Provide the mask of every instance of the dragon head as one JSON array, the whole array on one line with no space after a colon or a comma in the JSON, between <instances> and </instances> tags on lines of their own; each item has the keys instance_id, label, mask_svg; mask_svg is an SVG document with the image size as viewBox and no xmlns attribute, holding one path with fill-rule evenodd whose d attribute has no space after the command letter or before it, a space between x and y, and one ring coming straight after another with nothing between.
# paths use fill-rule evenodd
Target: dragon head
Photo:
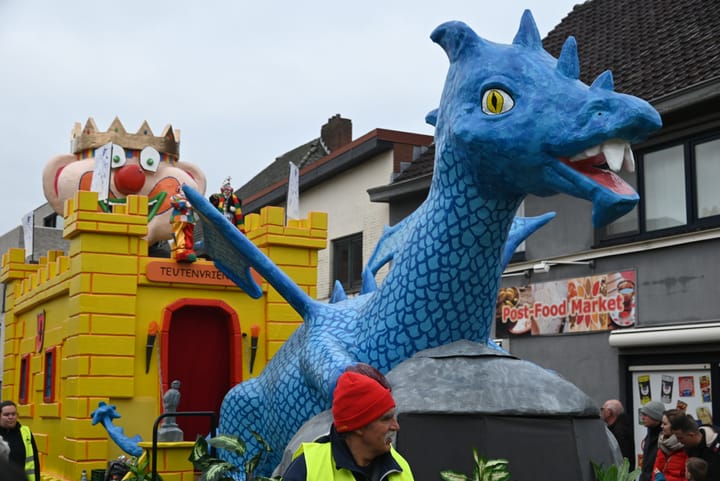
<instances>
[{"instance_id":1,"label":"dragon head","mask_svg":"<svg viewBox=\"0 0 720 481\"><path fill-rule=\"evenodd\" d=\"M649 103L636 97L615 92L611 72L605 71L589 86L579 80L580 69L575 38L568 37L557 60L544 50L540 36L531 13L526 10L512 45L496 44L483 39L461 21L441 24L431 35L432 40L442 46L449 58L450 65L439 109L428 114L428 122L436 126L436 141L439 150L452 144L449 154L436 161L436 170L452 177L451 182L467 182L496 196L509 197L530 194L545 196L563 193L591 201L593 205L593 222L596 227L607 224L632 210L639 198L636 192L615 173L623 169L634 171L634 160L630 144L641 140L662 126L660 116Z\"/></svg>"}]
</instances>

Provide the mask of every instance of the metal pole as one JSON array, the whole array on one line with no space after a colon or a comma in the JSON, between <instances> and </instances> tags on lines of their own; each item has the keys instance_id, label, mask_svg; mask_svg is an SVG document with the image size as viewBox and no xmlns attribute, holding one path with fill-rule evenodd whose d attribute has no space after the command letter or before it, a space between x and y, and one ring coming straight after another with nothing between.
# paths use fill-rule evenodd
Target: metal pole
<instances>
[{"instance_id":1,"label":"metal pole","mask_svg":"<svg viewBox=\"0 0 720 481\"><path fill-rule=\"evenodd\" d=\"M211 418L211 437L216 437L217 421L217 414L213 411L188 411L186 412L169 412L161 414L155 421L153 427L153 433L151 454L152 458L152 480L157 481L157 445L158 429L159 423L163 418L173 416L187 417L190 416L207 416ZM214 447L211 451L211 456L215 456Z\"/></svg>"}]
</instances>

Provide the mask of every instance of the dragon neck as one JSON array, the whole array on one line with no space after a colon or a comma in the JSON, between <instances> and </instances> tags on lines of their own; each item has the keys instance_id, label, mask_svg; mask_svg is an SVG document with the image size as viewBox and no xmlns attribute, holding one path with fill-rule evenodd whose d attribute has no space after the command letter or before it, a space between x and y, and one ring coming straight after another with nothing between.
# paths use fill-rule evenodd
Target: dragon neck
<instances>
[{"instance_id":1,"label":"dragon neck","mask_svg":"<svg viewBox=\"0 0 720 481\"><path fill-rule=\"evenodd\" d=\"M394 259L392 268L376 296L367 306L373 313L366 318L372 320L374 326L364 332L390 332L392 336L368 336L365 342L369 347L366 352L388 352L390 357L386 363L384 359L371 357L366 360L382 369L390 369L397 363L420 350L464 339L482 342L487 340L494 317L496 296L502 270L501 261L502 251L513 217L522 198L500 198L481 192L473 181L465 176L436 171L431 190L426 200L415 214L415 221L405 246ZM394 306L389 313L385 306ZM394 349L387 348L394 343Z\"/></svg>"}]
</instances>

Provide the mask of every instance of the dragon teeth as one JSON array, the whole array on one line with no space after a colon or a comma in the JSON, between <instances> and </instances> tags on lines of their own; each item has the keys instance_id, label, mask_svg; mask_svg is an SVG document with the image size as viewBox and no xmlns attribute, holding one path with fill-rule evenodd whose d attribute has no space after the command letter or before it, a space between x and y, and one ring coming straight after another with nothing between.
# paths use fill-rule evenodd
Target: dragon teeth
<instances>
[{"instance_id":1,"label":"dragon teeth","mask_svg":"<svg viewBox=\"0 0 720 481\"><path fill-rule=\"evenodd\" d=\"M597 145L586 149L582 152L568 159L572 162L582 160L593 157L597 155L601 152L601 145Z\"/></svg>"},{"instance_id":2,"label":"dragon teeth","mask_svg":"<svg viewBox=\"0 0 720 481\"><path fill-rule=\"evenodd\" d=\"M618 139L611 139L600 145L593 146L574 156L569 159L572 162L578 161L594 157L602 152L607 163L611 170L617 172L623 169L629 172L634 172L635 166L634 156L628 142Z\"/></svg>"},{"instance_id":3,"label":"dragon teeth","mask_svg":"<svg viewBox=\"0 0 720 481\"><path fill-rule=\"evenodd\" d=\"M623 167L625 171L630 172L635 172L635 161L633 153L631 148L629 144L626 144L624 154Z\"/></svg>"},{"instance_id":4,"label":"dragon teeth","mask_svg":"<svg viewBox=\"0 0 720 481\"><path fill-rule=\"evenodd\" d=\"M617 172L622 168L625 154L625 151L627 143L623 141L613 139L605 142L602 147L602 151L608 165L612 171Z\"/></svg>"}]
</instances>

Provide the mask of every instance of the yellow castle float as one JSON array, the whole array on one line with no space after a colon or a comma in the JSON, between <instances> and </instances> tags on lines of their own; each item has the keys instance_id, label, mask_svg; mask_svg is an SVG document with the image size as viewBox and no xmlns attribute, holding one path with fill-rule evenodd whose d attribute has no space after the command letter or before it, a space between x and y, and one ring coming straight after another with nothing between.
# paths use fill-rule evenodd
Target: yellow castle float
<instances>
[{"instance_id":1,"label":"yellow castle float","mask_svg":"<svg viewBox=\"0 0 720 481\"><path fill-rule=\"evenodd\" d=\"M79 191L65 201L64 237L70 242L68 255L52 250L36 264L26 262L24 249L12 249L3 254L0 281L6 284L5 347L2 398L16 400L21 423L31 426L38 446L43 480L79 480L82 472L106 468L107 462L122 454L103 428L90 422L100 402L115 405L122 417L116 421L128 437L139 433L146 448L152 438L152 425L162 412L162 396L174 379L182 380L180 411L218 411L224 395L234 385L257 374L302 320L288 304L260 278L263 297L255 301L229 280L207 259L184 265L169 259L148 256L148 197L128 194L125 203L115 204L109 213L99 209L97 192ZM317 253L327 244L327 214L311 213L307 219L285 223L284 209L271 207L245 218L246 235L311 296L316 297ZM165 481L189 481L193 477L186 450L181 455L159 454L158 469ZM208 419L177 418L190 445L197 433L209 432Z\"/></svg>"}]
</instances>

